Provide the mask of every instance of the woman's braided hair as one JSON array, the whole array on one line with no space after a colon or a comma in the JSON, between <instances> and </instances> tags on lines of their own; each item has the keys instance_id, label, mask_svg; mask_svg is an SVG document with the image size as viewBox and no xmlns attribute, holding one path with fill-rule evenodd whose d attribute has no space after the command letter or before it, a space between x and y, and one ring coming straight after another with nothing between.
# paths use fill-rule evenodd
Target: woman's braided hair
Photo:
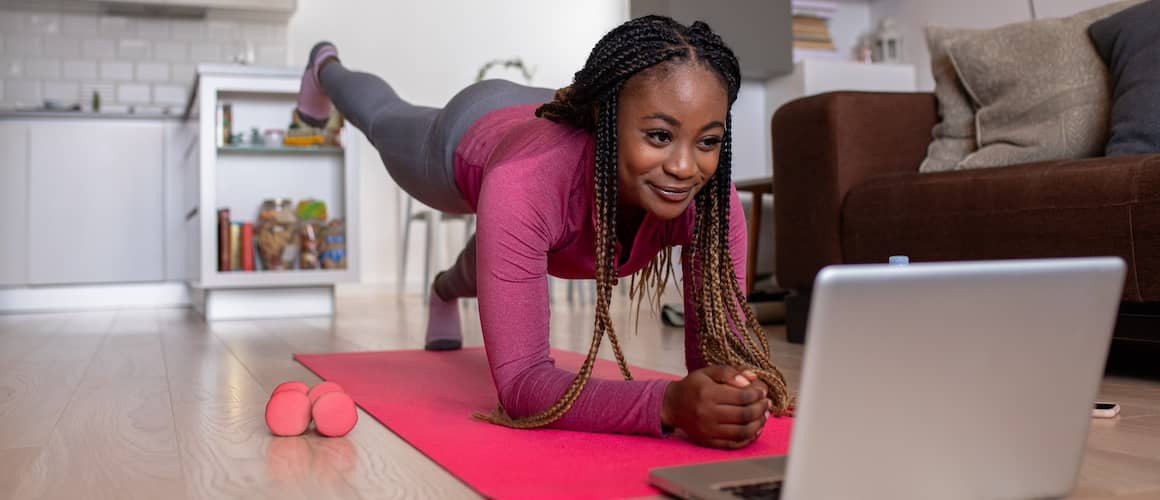
<instances>
[{"instance_id":1,"label":"woman's braided hair","mask_svg":"<svg viewBox=\"0 0 1160 500\"><path fill-rule=\"evenodd\" d=\"M586 359L570 387L556 403L539 414L515 419L500 408L491 415L476 415L483 420L515 428L543 427L561 418L572 407L591 376L599 347L607 333L623 377L632 380L609 315L612 289L617 277L616 249L618 193L617 108L621 90L632 76L663 63L696 63L714 71L726 86L730 107L737 98L740 84L740 69L735 55L706 23L698 21L687 27L666 16L649 16L632 19L609 32L595 46L583 68L576 73L572 85L557 91L553 101L537 108L536 116L590 131L596 138L595 173L595 208L597 216L595 245L597 296L593 339ZM735 274L728 239L731 167L731 112L721 147L717 172L695 196L696 217L692 244L684 247L686 261L697 264L686 269L685 279L693 282L700 352L707 364L723 364L751 368L769 388L776 416L784 414L794 403L780 371L771 363L766 335L749 308ZM632 290L638 310L646 288L652 288L658 303L671 275L671 246L645 267L633 281Z\"/></svg>"}]
</instances>

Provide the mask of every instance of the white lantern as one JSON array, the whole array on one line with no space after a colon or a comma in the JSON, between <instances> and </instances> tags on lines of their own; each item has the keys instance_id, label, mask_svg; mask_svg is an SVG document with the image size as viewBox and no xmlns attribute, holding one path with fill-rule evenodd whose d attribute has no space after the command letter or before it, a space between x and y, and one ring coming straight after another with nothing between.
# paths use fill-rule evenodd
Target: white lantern
<instances>
[{"instance_id":1,"label":"white lantern","mask_svg":"<svg viewBox=\"0 0 1160 500\"><path fill-rule=\"evenodd\" d=\"M895 26L895 21L891 18L886 18L881 21L880 26L874 36L873 61L879 63L892 63L896 64L902 62L902 56L901 37Z\"/></svg>"}]
</instances>

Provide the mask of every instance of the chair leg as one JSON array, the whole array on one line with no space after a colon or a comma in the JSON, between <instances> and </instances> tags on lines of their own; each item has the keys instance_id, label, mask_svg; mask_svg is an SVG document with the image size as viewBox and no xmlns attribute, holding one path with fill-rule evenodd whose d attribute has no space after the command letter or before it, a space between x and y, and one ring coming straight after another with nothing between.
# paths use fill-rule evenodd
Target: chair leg
<instances>
[{"instance_id":1,"label":"chair leg","mask_svg":"<svg viewBox=\"0 0 1160 500\"><path fill-rule=\"evenodd\" d=\"M425 255L423 275L422 291L424 299L429 299L431 284L430 280L431 276L433 260L433 254L436 247L435 245L437 220L438 216L437 212L429 211L424 214L426 219L426 234Z\"/></svg>"},{"instance_id":2,"label":"chair leg","mask_svg":"<svg viewBox=\"0 0 1160 500\"><path fill-rule=\"evenodd\" d=\"M411 208L412 210L412 199L407 195L405 209L403 215L403 233L401 255L399 266L397 293L401 296L405 290L406 280L406 270L409 247L410 228L412 221Z\"/></svg>"}]
</instances>

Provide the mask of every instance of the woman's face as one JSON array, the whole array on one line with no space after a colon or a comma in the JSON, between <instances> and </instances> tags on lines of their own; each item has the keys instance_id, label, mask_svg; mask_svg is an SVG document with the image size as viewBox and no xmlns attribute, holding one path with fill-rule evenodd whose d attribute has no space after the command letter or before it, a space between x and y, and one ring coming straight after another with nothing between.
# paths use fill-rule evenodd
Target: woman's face
<instances>
[{"instance_id":1,"label":"woman's face","mask_svg":"<svg viewBox=\"0 0 1160 500\"><path fill-rule=\"evenodd\" d=\"M664 220L674 219L682 214L717 169L728 110L728 97L726 89L718 76L711 70L695 63L665 63L632 76L626 83L620 96L617 116L619 197L622 204L640 208Z\"/></svg>"}]
</instances>

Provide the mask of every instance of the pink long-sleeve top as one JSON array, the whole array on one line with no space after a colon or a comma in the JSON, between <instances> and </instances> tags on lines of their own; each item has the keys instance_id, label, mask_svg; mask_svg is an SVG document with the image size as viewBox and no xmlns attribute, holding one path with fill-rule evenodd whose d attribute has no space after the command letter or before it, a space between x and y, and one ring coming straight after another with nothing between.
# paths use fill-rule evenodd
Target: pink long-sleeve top
<instances>
[{"instance_id":1,"label":"pink long-sleeve top","mask_svg":"<svg viewBox=\"0 0 1160 500\"><path fill-rule=\"evenodd\" d=\"M464 135L455 153L455 179L460 190L477 214L477 255L476 270L480 316L485 348L501 404L512 417L531 416L554 404L568 388L576 374L556 367L549 355L549 320L548 275L569 279L591 279L595 276L594 137L588 132L534 117L535 106L515 106L495 111L479 119ZM662 435L661 412L667 380L600 380L592 377L569 412L551 426L555 428L597 432ZM665 247L689 244L694 230L694 204L682 216L665 222L647 214L636 234L628 257L618 269L620 278L639 271ZM696 264L683 257L686 365L690 371L704 366L697 348L697 325L690 276ZM735 273L744 290L747 232L736 188L731 188L729 238Z\"/></svg>"}]
</instances>

